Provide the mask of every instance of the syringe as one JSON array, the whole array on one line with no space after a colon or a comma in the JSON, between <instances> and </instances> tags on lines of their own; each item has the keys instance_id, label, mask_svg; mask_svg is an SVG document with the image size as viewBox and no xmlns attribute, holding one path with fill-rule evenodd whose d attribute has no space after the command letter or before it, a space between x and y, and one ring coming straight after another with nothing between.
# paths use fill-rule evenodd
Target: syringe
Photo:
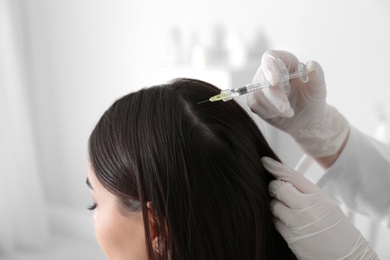
<instances>
[{"instance_id":1,"label":"syringe","mask_svg":"<svg viewBox=\"0 0 390 260\"><path fill-rule=\"evenodd\" d=\"M207 100L202 101L197 104L199 104L210 101L211 102L219 101L221 100L225 102L237 97L265 88L267 88L271 86L268 81L264 80L263 82L259 82L245 85L237 88L231 89L222 90L221 93L211 97ZM279 58L275 59L275 60L278 65L280 69L280 74L279 85L283 87L288 96L290 89L289 80L300 77L303 82L307 82L308 80L307 74L306 67L303 63L298 63L298 71L291 73L289 73L284 63Z\"/></svg>"}]
</instances>

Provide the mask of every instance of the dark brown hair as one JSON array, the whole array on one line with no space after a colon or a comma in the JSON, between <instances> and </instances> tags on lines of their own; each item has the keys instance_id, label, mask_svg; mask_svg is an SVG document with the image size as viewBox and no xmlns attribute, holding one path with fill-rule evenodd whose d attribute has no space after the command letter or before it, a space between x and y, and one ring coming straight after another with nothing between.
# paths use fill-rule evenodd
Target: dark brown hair
<instances>
[{"instance_id":1,"label":"dark brown hair","mask_svg":"<svg viewBox=\"0 0 390 260\"><path fill-rule=\"evenodd\" d=\"M116 101L103 115L90 136L89 145L89 153L92 169L103 186L115 195L127 211L142 210L144 219L145 232L149 253L149 259L153 259L150 231L146 203L152 202L154 215L158 221L164 251L161 259L296 259L274 226L270 206L271 197L268 192L268 184L273 178L262 165L260 158L266 156L278 159L250 116L235 101L197 104L199 102L219 93L219 89L208 83L192 79L177 79L168 84L150 87L125 96Z\"/></svg>"}]
</instances>

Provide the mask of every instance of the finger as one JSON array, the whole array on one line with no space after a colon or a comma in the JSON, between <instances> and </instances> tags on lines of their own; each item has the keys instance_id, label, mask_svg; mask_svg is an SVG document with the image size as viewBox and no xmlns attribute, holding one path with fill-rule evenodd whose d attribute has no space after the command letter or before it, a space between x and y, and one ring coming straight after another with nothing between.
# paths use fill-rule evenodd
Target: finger
<instances>
[{"instance_id":1,"label":"finger","mask_svg":"<svg viewBox=\"0 0 390 260\"><path fill-rule=\"evenodd\" d=\"M310 83L310 87L314 89L320 89L324 87L324 73L319 63L315 61L310 61L306 63L306 68L308 75L308 80Z\"/></svg>"},{"instance_id":2,"label":"finger","mask_svg":"<svg viewBox=\"0 0 390 260\"><path fill-rule=\"evenodd\" d=\"M274 218L274 224L276 229L282 236L289 245L291 241L290 241L293 236L293 235L290 229L286 226L284 222L277 218Z\"/></svg>"},{"instance_id":3,"label":"finger","mask_svg":"<svg viewBox=\"0 0 390 260\"><path fill-rule=\"evenodd\" d=\"M262 157L261 160L265 168L278 179L286 181L291 183L296 189L302 193L307 194L317 193L322 191L317 186L308 180L301 174L286 166L281 163L274 160L268 157Z\"/></svg>"},{"instance_id":4,"label":"finger","mask_svg":"<svg viewBox=\"0 0 390 260\"><path fill-rule=\"evenodd\" d=\"M281 220L277 218L274 219L274 224L276 229L282 236L294 253L295 249L294 244L295 243L310 236L310 233L309 236L299 230L297 230L288 226ZM316 259L314 258L309 258L312 259Z\"/></svg>"},{"instance_id":5,"label":"finger","mask_svg":"<svg viewBox=\"0 0 390 260\"><path fill-rule=\"evenodd\" d=\"M304 208L308 205L303 197L304 195L295 188L291 183L279 180L275 180L270 182L269 187L269 191L272 197L273 197L284 203L288 208L295 210L299 210Z\"/></svg>"},{"instance_id":6,"label":"finger","mask_svg":"<svg viewBox=\"0 0 390 260\"><path fill-rule=\"evenodd\" d=\"M250 93L247 97L247 103L253 112L257 114L264 119L282 116L283 117L290 117L293 115L293 111L290 106L289 102L286 95L281 87L277 86L273 87L263 89L263 90ZM253 82L262 82L266 81L263 69L261 66L256 73L254 77Z\"/></svg>"},{"instance_id":7,"label":"finger","mask_svg":"<svg viewBox=\"0 0 390 260\"><path fill-rule=\"evenodd\" d=\"M283 223L284 226L297 234L307 231L306 232L317 230L321 230L321 225L324 225L320 220L325 216L329 215L334 217L335 221L331 223L336 223L342 218L338 212L330 214L327 209L322 209L320 206L316 207L312 205L308 208L300 210L293 210L289 208L283 203L277 200L273 200L271 203L271 211L276 218ZM312 208L315 207L315 209Z\"/></svg>"},{"instance_id":8,"label":"finger","mask_svg":"<svg viewBox=\"0 0 390 260\"><path fill-rule=\"evenodd\" d=\"M292 250L294 251L294 248L292 244L297 241L301 239L300 238L298 234L296 234L295 230L288 227L284 222L277 218L274 219L274 224L276 229L282 236Z\"/></svg>"},{"instance_id":9,"label":"finger","mask_svg":"<svg viewBox=\"0 0 390 260\"><path fill-rule=\"evenodd\" d=\"M289 52L281 50L270 50L266 52L266 54L275 57L273 58L277 58L281 59L286 66L289 72L293 72L297 71L299 61L296 56Z\"/></svg>"},{"instance_id":10,"label":"finger","mask_svg":"<svg viewBox=\"0 0 390 260\"><path fill-rule=\"evenodd\" d=\"M283 225L286 228L292 229L301 227L303 224L301 216L300 218L301 213L297 211L292 210L285 205L281 202L277 200L273 200L272 202L271 200L271 210L273 214Z\"/></svg>"},{"instance_id":11,"label":"finger","mask_svg":"<svg viewBox=\"0 0 390 260\"><path fill-rule=\"evenodd\" d=\"M262 90L266 99L277 109L280 115L281 116L291 118L294 114L294 112L290 105L290 103L286 94L284 90L281 86L277 85L279 86L272 86L268 88L266 88Z\"/></svg>"},{"instance_id":12,"label":"finger","mask_svg":"<svg viewBox=\"0 0 390 260\"><path fill-rule=\"evenodd\" d=\"M318 193L304 194L297 190L291 183L279 180L272 180L269 185L269 191L272 197L276 198L278 201L282 202L285 206L294 211L300 211L307 210L311 208L316 205L320 205L322 200L323 202L326 197L327 196L323 196L323 193Z\"/></svg>"},{"instance_id":13,"label":"finger","mask_svg":"<svg viewBox=\"0 0 390 260\"><path fill-rule=\"evenodd\" d=\"M289 118L294 115L294 111L289 104L286 104L286 101L281 101L278 103L275 99L271 99L270 96L275 95L270 93L265 94L263 90L255 92L253 92L247 95L247 103L252 112L258 114L261 118L265 119L269 119L277 117L285 117ZM279 89L275 91L280 91Z\"/></svg>"},{"instance_id":14,"label":"finger","mask_svg":"<svg viewBox=\"0 0 390 260\"><path fill-rule=\"evenodd\" d=\"M281 74L285 73L283 68L285 65L281 59L271 55L272 52L266 52L262 57L262 64L261 66L266 80L270 83L271 87L267 88L263 90L264 94L268 101L276 107L283 117L292 117L294 114L287 96L289 93L290 87L288 81L287 83L281 78L285 77ZM285 89L288 87L288 90Z\"/></svg>"},{"instance_id":15,"label":"finger","mask_svg":"<svg viewBox=\"0 0 390 260\"><path fill-rule=\"evenodd\" d=\"M266 111L267 116L264 117L265 113L260 114L264 119L278 116L287 117L292 117L294 113L290 105L285 88L287 86L282 86L279 82L280 70L277 61L271 56L264 54L262 58L262 64L257 71L253 80L254 83L263 82L269 82L271 86L269 87L253 93L248 96L247 101L250 107L254 107L265 108L262 110Z\"/></svg>"},{"instance_id":16,"label":"finger","mask_svg":"<svg viewBox=\"0 0 390 260\"><path fill-rule=\"evenodd\" d=\"M314 61L309 61L306 65L308 76L308 82L304 84L303 85L303 95L306 100L311 101L325 100L326 96L326 85L324 75L324 73L319 63L318 63Z\"/></svg>"},{"instance_id":17,"label":"finger","mask_svg":"<svg viewBox=\"0 0 390 260\"><path fill-rule=\"evenodd\" d=\"M261 64L265 77L266 80L273 86L277 86L280 80L280 76L281 72L280 68L275 57L274 57L267 52L263 54Z\"/></svg>"},{"instance_id":18,"label":"finger","mask_svg":"<svg viewBox=\"0 0 390 260\"><path fill-rule=\"evenodd\" d=\"M292 215L292 210L288 207L282 202L276 199L275 199L271 201L270 206L271 211L273 215L284 222Z\"/></svg>"}]
</instances>

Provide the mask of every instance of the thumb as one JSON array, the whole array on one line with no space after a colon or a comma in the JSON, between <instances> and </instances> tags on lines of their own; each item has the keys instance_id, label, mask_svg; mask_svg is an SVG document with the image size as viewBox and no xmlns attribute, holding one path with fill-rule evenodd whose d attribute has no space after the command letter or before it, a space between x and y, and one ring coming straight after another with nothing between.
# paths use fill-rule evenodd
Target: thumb
<instances>
[{"instance_id":1,"label":"thumb","mask_svg":"<svg viewBox=\"0 0 390 260\"><path fill-rule=\"evenodd\" d=\"M253 112L259 115L264 119L282 116L283 117L292 117L294 113L293 109L292 109L284 88L278 85L274 86L270 85L270 87L263 89L259 91L249 93L247 97L247 103ZM271 74L271 71L265 68L264 62L258 69L256 73L253 78L253 83L265 82L269 82L269 80L265 74L268 73L268 76L276 75L279 73L273 72ZM273 65L273 58L269 58L272 60L270 61Z\"/></svg>"},{"instance_id":2,"label":"thumb","mask_svg":"<svg viewBox=\"0 0 390 260\"><path fill-rule=\"evenodd\" d=\"M273 57L268 51L262 57L262 61L261 70L256 74L260 77L265 78L265 80L269 82L270 87L266 88L262 90L264 96L271 105L276 108L280 116L288 117L292 117L294 113L293 109L291 108L290 103L288 99L288 95L290 86L288 80L286 84L283 80L282 82L284 73L288 73L287 69L284 64L283 61L278 58ZM283 70L284 67L285 72Z\"/></svg>"}]
</instances>

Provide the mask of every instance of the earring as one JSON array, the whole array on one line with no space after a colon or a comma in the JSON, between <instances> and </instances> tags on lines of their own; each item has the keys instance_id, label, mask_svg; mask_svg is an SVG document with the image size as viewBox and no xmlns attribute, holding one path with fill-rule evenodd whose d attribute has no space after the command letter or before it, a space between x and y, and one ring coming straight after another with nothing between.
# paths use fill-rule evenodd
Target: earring
<instances>
[{"instance_id":1,"label":"earring","mask_svg":"<svg viewBox=\"0 0 390 260\"><path fill-rule=\"evenodd\" d=\"M162 242L160 238L161 237L155 237L152 242L152 246L155 252L161 255L162 255L162 254L164 250L165 246Z\"/></svg>"}]
</instances>

